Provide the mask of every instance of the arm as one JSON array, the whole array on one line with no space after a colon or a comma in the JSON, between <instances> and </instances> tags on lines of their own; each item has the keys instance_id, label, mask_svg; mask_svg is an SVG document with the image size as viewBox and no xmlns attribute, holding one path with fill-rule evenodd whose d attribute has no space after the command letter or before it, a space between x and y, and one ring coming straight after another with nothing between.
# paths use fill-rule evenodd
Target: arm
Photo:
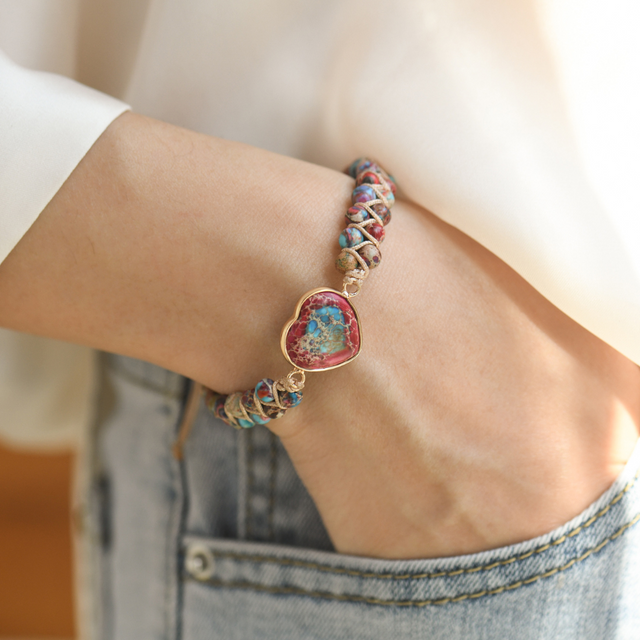
<instances>
[{"instance_id":1,"label":"arm","mask_svg":"<svg viewBox=\"0 0 640 640\"><path fill-rule=\"evenodd\" d=\"M635 443L640 405L638 367L558 311L490 252L422 209L399 202L384 246L385 264L372 275L357 302L365 333L364 354L349 366L310 378L304 403L274 426L317 504L338 551L384 557L421 557L473 552L545 533L578 513L610 485ZM251 387L260 377L281 375L288 370L278 348L279 332L300 295L314 286L336 286L340 279L332 265L352 182L342 174L235 143L215 139L127 113L110 126L0 268L1 325L149 360L224 392Z\"/></svg>"}]
</instances>

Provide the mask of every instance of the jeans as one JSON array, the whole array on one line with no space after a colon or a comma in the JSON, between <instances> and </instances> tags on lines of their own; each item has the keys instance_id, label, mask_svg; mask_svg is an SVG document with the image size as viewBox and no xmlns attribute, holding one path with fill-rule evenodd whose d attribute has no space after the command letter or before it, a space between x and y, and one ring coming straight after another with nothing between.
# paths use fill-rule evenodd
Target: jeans
<instances>
[{"instance_id":1,"label":"jeans","mask_svg":"<svg viewBox=\"0 0 640 640\"><path fill-rule=\"evenodd\" d=\"M180 462L171 453L190 381L157 367L122 357L105 356L100 415L90 452L84 524L89 576L96 597L88 618L95 640L334 639L557 639L640 639L640 451L639 447L613 486L577 518L548 534L522 543L471 555L424 560L382 560L336 554L317 511L278 439L263 427L237 431L216 420L201 403Z\"/></svg>"}]
</instances>

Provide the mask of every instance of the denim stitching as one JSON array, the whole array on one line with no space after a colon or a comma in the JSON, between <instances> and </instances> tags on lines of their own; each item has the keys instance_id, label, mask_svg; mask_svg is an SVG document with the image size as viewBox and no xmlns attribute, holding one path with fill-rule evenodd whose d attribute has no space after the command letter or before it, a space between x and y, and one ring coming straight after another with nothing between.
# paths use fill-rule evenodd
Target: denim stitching
<instances>
[{"instance_id":1,"label":"denim stitching","mask_svg":"<svg viewBox=\"0 0 640 640\"><path fill-rule=\"evenodd\" d=\"M299 560L294 560L230 552L214 551L214 557L256 562L271 563L313 569L329 573L365 578L400 580L451 577L485 571L524 560L567 542L571 538L592 525L618 503L634 485L640 476L640 469L635 476L614 499L583 524L556 540L526 553L485 565L476 567L431 573L411 574L401 574L366 572Z\"/></svg>"},{"instance_id":2,"label":"denim stitching","mask_svg":"<svg viewBox=\"0 0 640 640\"><path fill-rule=\"evenodd\" d=\"M166 534L166 552L165 557L169 559L175 558L172 564L170 559L165 566L164 611L164 637L168 640L176 640L182 635L178 618L180 614L181 587L179 579L175 582L175 590L172 586L172 579L176 580L179 569L179 561L176 556L180 548L179 540L182 536L186 514L185 488L183 475L184 467L180 461L169 455L168 460L168 470L174 494L168 507L169 511ZM174 443L182 418L182 414L186 408L186 399L192 382L183 377L182 402L181 410L174 419L170 421L170 427L168 435L170 441Z\"/></svg>"},{"instance_id":3,"label":"denim stitching","mask_svg":"<svg viewBox=\"0 0 640 640\"><path fill-rule=\"evenodd\" d=\"M216 587L221 587L251 590L276 594L297 595L340 601L387 606L410 607L420 607L460 602L471 599L477 599L488 596L494 595L524 587L568 569L603 549L607 544L620 536L640 520L640 512L628 523L624 525L613 534L594 547L561 566L523 580L518 581L501 587L445 598L421 600L387 600L363 596L344 594L334 594L327 592L308 590L296 587L277 587L267 586L256 583L227 581L212 579L200 582Z\"/></svg>"}]
</instances>

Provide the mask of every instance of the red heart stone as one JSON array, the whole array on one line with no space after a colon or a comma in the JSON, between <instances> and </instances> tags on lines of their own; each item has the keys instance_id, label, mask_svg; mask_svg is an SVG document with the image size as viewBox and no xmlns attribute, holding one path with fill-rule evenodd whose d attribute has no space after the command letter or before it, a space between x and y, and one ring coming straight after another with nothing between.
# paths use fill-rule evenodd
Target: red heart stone
<instances>
[{"instance_id":1,"label":"red heart stone","mask_svg":"<svg viewBox=\"0 0 640 640\"><path fill-rule=\"evenodd\" d=\"M284 355L294 366L306 371L317 371L335 368L347 363L358 355L361 345L361 333L357 312L348 299L336 291L328 289L318 289L305 294L298 303L295 316L284 327L282 335L282 347Z\"/></svg>"}]
</instances>

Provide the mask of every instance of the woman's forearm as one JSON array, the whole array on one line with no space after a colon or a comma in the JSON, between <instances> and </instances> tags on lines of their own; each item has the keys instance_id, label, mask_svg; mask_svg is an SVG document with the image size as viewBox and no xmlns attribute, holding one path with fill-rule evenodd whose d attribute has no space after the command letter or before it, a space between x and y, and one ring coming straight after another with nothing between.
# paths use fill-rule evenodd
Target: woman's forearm
<instances>
[{"instance_id":1,"label":"woman's forearm","mask_svg":"<svg viewBox=\"0 0 640 640\"><path fill-rule=\"evenodd\" d=\"M332 255L350 190L350 179L342 174L247 146L201 135L127 112L117 120L103 134L0 269L1 326L75 342L155 362L223 390L233 390L282 365L278 352L278 330L290 313L291 304L309 284L335 281Z\"/></svg>"}]
</instances>

